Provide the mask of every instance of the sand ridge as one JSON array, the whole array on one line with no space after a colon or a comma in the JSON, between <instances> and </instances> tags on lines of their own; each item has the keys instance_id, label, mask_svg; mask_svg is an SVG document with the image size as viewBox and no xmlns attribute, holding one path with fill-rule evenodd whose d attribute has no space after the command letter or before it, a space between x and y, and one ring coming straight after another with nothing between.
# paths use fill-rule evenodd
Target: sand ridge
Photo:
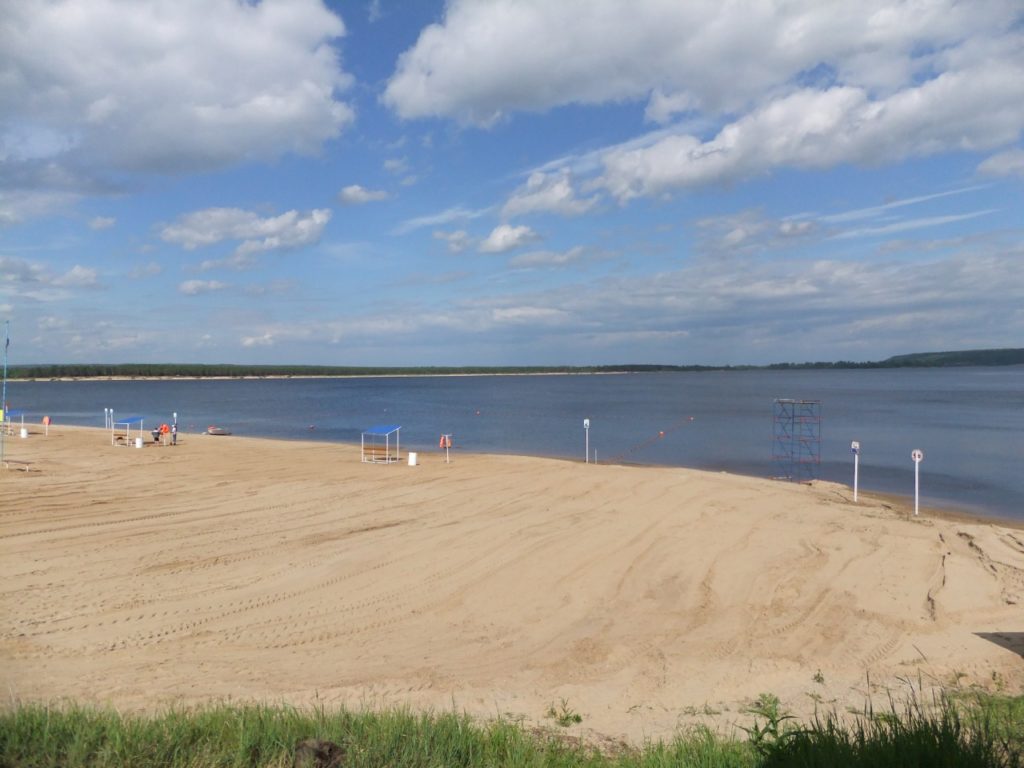
<instances>
[{"instance_id":1,"label":"sand ridge","mask_svg":"<svg viewBox=\"0 0 1024 768\"><path fill-rule=\"evenodd\" d=\"M853 505L848 488L824 482L809 486L685 469L597 465L517 456L455 455L449 466L438 453L420 454L421 466L361 464L357 446L182 434L178 447L112 447L104 430L51 426L50 435L7 440L7 456L17 462L0 474L0 675L13 699L46 700L68 697L134 709L234 699L359 707L406 705L543 721L549 706L565 704L584 718L580 730L631 741L667 735L689 722L734 723L757 694L770 691L799 714L823 705L845 710L909 681L1018 691L1024 688L1024 531L1005 525L921 516L918 520L881 499Z\"/></svg>"}]
</instances>

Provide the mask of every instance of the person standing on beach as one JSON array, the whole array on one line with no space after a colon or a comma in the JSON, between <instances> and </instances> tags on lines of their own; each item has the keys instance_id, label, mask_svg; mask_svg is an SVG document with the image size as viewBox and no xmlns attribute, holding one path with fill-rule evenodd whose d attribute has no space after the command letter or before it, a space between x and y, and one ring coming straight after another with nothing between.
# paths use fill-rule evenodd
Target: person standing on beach
<instances>
[{"instance_id":1,"label":"person standing on beach","mask_svg":"<svg viewBox=\"0 0 1024 768\"><path fill-rule=\"evenodd\" d=\"M177 423L173 422L171 426L171 444L176 446L177 434Z\"/></svg>"}]
</instances>

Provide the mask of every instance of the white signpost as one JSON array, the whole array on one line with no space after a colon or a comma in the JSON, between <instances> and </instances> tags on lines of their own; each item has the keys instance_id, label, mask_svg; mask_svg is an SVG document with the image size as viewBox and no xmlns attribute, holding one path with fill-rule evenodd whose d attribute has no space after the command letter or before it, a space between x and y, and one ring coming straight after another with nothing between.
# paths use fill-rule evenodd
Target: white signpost
<instances>
[{"instance_id":1,"label":"white signpost","mask_svg":"<svg viewBox=\"0 0 1024 768\"><path fill-rule=\"evenodd\" d=\"M858 500L858 485L859 463L860 443L857 441L851 441L851 449L854 456L854 472L853 495L853 500L856 504Z\"/></svg>"},{"instance_id":2,"label":"white signpost","mask_svg":"<svg viewBox=\"0 0 1024 768\"><path fill-rule=\"evenodd\" d=\"M919 466L924 457L923 452L919 449L914 449L911 455L915 465L915 502L914 513L916 517L919 513Z\"/></svg>"},{"instance_id":3,"label":"white signpost","mask_svg":"<svg viewBox=\"0 0 1024 768\"><path fill-rule=\"evenodd\" d=\"M589 434L590 422L589 418L585 418L583 422L585 433L585 463L589 463Z\"/></svg>"}]
</instances>

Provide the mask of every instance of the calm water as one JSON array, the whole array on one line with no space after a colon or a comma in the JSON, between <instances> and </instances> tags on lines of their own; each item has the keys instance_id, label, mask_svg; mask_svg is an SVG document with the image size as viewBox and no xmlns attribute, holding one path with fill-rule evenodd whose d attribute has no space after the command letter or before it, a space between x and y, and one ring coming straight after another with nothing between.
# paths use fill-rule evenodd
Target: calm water
<instances>
[{"instance_id":1,"label":"calm water","mask_svg":"<svg viewBox=\"0 0 1024 768\"><path fill-rule=\"evenodd\" d=\"M358 443L363 429L378 424L401 424L402 447L435 451L440 432L453 433L457 450L584 458L583 418L591 419L590 446L598 459L728 470L759 476L773 476L773 399L778 398L822 400L821 478L852 484L851 439L861 442L860 483L863 490L913 494L912 448L922 448L921 483L922 502L1024 520L1024 366L1002 368L674 373L593 376L542 376L221 381L8 382L10 408L26 410L35 424L47 413L56 423L103 426L103 408L112 407L119 416L144 415L148 426L167 421L176 410L183 436L215 423L243 435Z\"/></svg>"}]
</instances>

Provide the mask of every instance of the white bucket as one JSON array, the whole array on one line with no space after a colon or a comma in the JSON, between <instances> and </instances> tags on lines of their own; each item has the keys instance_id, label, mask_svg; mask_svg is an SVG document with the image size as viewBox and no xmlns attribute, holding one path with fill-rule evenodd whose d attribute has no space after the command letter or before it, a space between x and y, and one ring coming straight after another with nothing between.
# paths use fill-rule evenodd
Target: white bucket
<instances>
[{"instance_id":1,"label":"white bucket","mask_svg":"<svg viewBox=\"0 0 1024 768\"><path fill-rule=\"evenodd\" d=\"M135 438L135 447L139 449L143 448L144 446L144 441L142 437L139 437Z\"/></svg>"},{"instance_id":2,"label":"white bucket","mask_svg":"<svg viewBox=\"0 0 1024 768\"><path fill-rule=\"evenodd\" d=\"M418 462L418 452L408 452L408 466L416 466Z\"/></svg>"},{"instance_id":3,"label":"white bucket","mask_svg":"<svg viewBox=\"0 0 1024 768\"><path fill-rule=\"evenodd\" d=\"M20 438L24 439L28 437L28 432L27 428L23 427L20 430Z\"/></svg>"}]
</instances>

